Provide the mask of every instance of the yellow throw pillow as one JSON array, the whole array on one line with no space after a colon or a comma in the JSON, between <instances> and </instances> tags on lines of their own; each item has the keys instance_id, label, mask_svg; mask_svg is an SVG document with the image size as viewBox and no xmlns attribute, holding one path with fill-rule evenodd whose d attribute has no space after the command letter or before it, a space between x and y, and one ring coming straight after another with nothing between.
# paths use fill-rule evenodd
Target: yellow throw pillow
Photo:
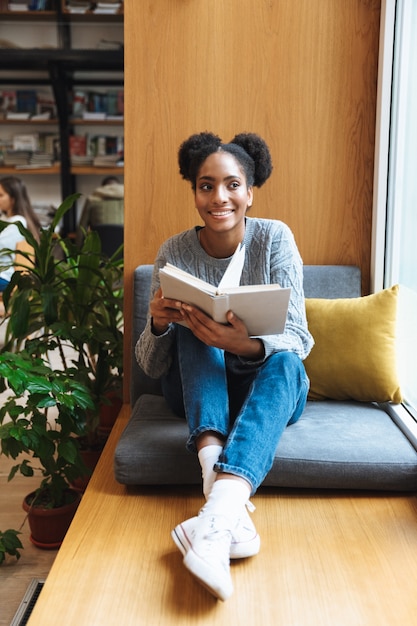
<instances>
[{"instance_id":1,"label":"yellow throw pillow","mask_svg":"<svg viewBox=\"0 0 417 626\"><path fill-rule=\"evenodd\" d=\"M371 295L357 298L329 299L306 299L306 310L309 329L315 341L315 345L304 363L310 380L310 399L324 399L370 401L382 402L386 401L401 402L402 398L396 371L396 324L398 285Z\"/></svg>"}]
</instances>

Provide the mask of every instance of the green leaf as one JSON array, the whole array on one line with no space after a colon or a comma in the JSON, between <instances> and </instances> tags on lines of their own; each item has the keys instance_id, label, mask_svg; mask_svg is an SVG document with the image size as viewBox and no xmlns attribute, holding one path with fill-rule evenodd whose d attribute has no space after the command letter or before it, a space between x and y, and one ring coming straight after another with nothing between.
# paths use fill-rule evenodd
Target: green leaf
<instances>
[{"instance_id":1,"label":"green leaf","mask_svg":"<svg viewBox=\"0 0 417 626\"><path fill-rule=\"evenodd\" d=\"M0 564L4 563L6 554L13 556L17 559L21 557L19 550L24 548L20 540L17 536L21 532L11 529L4 531L5 532L0 531Z\"/></svg>"},{"instance_id":2,"label":"green leaf","mask_svg":"<svg viewBox=\"0 0 417 626\"><path fill-rule=\"evenodd\" d=\"M25 460L20 464L20 473L24 476L28 477L32 477L34 475L34 471L33 468L29 465L29 461Z\"/></svg>"},{"instance_id":3,"label":"green leaf","mask_svg":"<svg viewBox=\"0 0 417 626\"><path fill-rule=\"evenodd\" d=\"M16 465L11 468L11 469L8 476L8 482L10 482L13 478L19 469L20 467L20 465Z\"/></svg>"},{"instance_id":4,"label":"green leaf","mask_svg":"<svg viewBox=\"0 0 417 626\"><path fill-rule=\"evenodd\" d=\"M16 294L13 303L12 315L10 319L10 323L12 331L17 337L22 337L27 336L30 311L30 292L26 291L21 291Z\"/></svg>"},{"instance_id":5,"label":"green leaf","mask_svg":"<svg viewBox=\"0 0 417 626\"><path fill-rule=\"evenodd\" d=\"M77 445L74 440L70 439L58 444L58 455L62 456L65 460L74 465L77 461L79 453Z\"/></svg>"},{"instance_id":6,"label":"green leaf","mask_svg":"<svg viewBox=\"0 0 417 626\"><path fill-rule=\"evenodd\" d=\"M54 233L64 215L73 205L80 196L80 192L67 196L62 203L58 208L56 212L52 222L50 226L50 230Z\"/></svg>"},{"instance_id":7,"label":"green leaf","mask_svg":"<svg viewBox=\"0 0 417 626\"><path fill-rule=\"evenodd\" d=\"M6 439L7 438L11 436L11 432L15 427L14 423L12 422L8 422L5 424L0 425L0 440Z\"/></svg>"},{"instance_id":8,"label":"green leaf","mask_svg":"<svg viewBox=\"0 0 417 626\"><path fill-rule=\"evenodd\" d=\"M44 314L46 324L49 326L55 322L58 318L58 309L59 295L57 292L55 285L44 285L41 292L43 314Z\"/></svg>"},{"instance_id":9,"label":"green leaf","mask_svg":"<svg viewBox=\"0 0 417 626\"><path fill-rule=\"evenodd\" d=\"M39 377L33 377L29 382L28 380L27 390L32 393L47 394L51 392L52 386L51 382L48 379Z\"/></svg>"},{"instance_id":10,"label":"green leaf","mask_svg":"<svg viewBox=\"0 0 417 626\"><path fill-rule=\"evenodd\" d=\"M47 397L41 400L37 403L38 408L50 408L56 406L57 403L55 399L51 397Z\"/></svg>"},{"instance_id":11,"label":"green leaf","mask_svg":"<svg viewBox=\"0 0 417 626\"><path fill-rule=\"evenodd\" d=\"M0 536L5 547L7 551L14 550L17 548L23 548L22 544L20 540L17 536L20 532L10 529L3 532L0 531Z\"/></svg>"}]
</instances>

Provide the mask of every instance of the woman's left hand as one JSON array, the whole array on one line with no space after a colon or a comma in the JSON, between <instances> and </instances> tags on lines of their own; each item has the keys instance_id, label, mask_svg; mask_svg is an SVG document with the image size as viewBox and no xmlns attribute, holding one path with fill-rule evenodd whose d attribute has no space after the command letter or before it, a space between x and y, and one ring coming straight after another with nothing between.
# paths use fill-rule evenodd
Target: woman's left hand
<instances>
[{"instance_id":1,"label":"woman's left hand","mask_svg":"<svg viewBox=\"0 0 417 626\"><path fill-rule=\"evenodd\" d=\"M227 318L228 324L222 324L214 321L202 311L196 307L184 303L181 308L185 321L190 329L197 338L207 345L219 348L236 355L252 360L258 360L263 358L264 354L264 347L263 342L259 339L250 337L243 321L239 318L230 310L227 314Z\"/></svg>"}]
</instances>

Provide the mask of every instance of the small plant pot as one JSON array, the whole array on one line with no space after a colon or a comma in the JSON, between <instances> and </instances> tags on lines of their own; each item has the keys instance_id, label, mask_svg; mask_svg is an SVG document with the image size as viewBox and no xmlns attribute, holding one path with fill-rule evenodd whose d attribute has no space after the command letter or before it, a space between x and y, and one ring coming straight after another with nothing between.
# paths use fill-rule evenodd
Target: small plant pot
<instances>
[{"instance_id":1,"label":"small plant pot","mask_svg":"<svg viewBox=\"0 0 417 626\"><path fill-rule=\"evenodd\" d=\"M31 542L37 547L45 549L56 549L60 547L81 500L81 495L78 491L70 489L69 491L73 496L73 500L69 503L61 507L49 509L29 504L36 494L34 492L27 495L24 500L22 505L28 516L29 525L31 533L30 538Z\"/></svg>"},{"instance_id":2,"label":"small plant pot","mask_svg":"<svg viewBox=\"0 0 417 626\"><path fill-rule=\"evenodd\" d=\"M111 404L102 404L100 408L99 417L99 433L103 436L108 435L111 431L120 411L123 402L119 392L108 392L107 397Z\"/></svg>"},{"instance_id":3,"label":"small plant pot","mask_svg":"<svg viewBox=\"0 0 417 626\"><path fill-rule=\"evenodd\" d=\"M102 451L102 447L97 449L93 449L85 448L85 449L81 446L80 454L87 468L89 469L89 473L82 476L76 479L71 483L72 487L80 492L84 492L88 485L91 475L95 468L97 464L100 457Z\"/></svg>"}]
</instances>

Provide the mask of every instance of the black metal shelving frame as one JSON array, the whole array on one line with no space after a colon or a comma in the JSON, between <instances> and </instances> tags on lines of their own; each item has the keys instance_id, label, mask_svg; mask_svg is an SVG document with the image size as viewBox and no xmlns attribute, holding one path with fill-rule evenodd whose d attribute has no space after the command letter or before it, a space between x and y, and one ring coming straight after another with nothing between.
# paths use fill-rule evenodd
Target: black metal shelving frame
<instances>
[{"instance_id":1,"label":"black metal shelving frame","mask_svg":"<svg viewBox=\"0 0 417 626\"><path fill-rule=\"evenodd\" d=\"M43 49L39 48L29 49L0 49L0 65L1 69L0 84L28 84L51 85L57 107L58 125L61 149L61 162L60 175L61 193L62 199L76 191L75 178L71 172L71 162L69 148L69 138L73 131L73 124L70 113L69 96L74 86L123 86L124 52L123 48L113 50L71 49L71 23L82 18L99 22L108 21L112 17L119 22L123 19L122 15L100 17L89 14L88 16L74 16L63 11L61 2L57 0L55 10L46 12L47 18L55 22L60 47L56 49ZM16 14L11 12L7 14L7 19L31 20L37 12L35 19L42 18L42 11ZM67 213L63 229L66 233L75 231L76 217L74 211ZM45 73L43 77L18 77L17 71ZM83 79L82 72L93 72L97 74L93 79L89 76ZM120 72L120 77L108 77L109 72Z\"/></svg>"}]
</instances>

